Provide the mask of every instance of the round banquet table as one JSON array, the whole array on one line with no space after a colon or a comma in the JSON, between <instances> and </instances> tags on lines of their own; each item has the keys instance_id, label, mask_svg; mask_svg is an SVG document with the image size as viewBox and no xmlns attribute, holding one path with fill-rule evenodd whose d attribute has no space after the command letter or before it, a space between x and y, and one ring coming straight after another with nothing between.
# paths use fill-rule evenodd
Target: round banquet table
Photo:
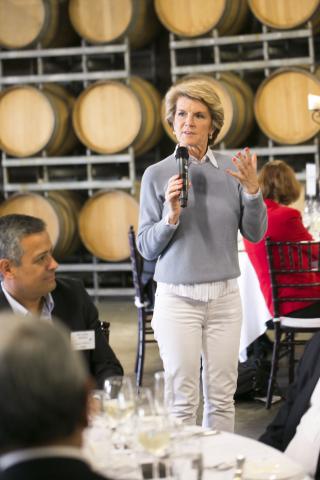
<instances>
[{"instance_id":1,"label":"round banquet table","mask_svg":"<svg viewBox=\"0 0 320 480\"><path fill-rule=\"evenodd\" d=\"M243 472L243 480L289 480L309 479L302 467L283 453L256 440L239 435L223 432L210 436L201 435L203 428L196 427L184 427L173 437L172 442L186 441L194 442L195 448L199 448L202 453L202 475L198 476L197 480L233 480L235 472L235 460L237 455L244 455L246 459ZM114 450L110 441L110 434L100 426L87 428L83 450L86 458L97 471L113 479L141 480L145 478L142 474L141 465L151 460L143 452L127 449ZM194 476L184 475L180 480L194 480ZM177 478L168 475L166 479L175 480ZM170 462L170 453L174 447L170 447L169 456Z\"/></svg>"}]
</instances>

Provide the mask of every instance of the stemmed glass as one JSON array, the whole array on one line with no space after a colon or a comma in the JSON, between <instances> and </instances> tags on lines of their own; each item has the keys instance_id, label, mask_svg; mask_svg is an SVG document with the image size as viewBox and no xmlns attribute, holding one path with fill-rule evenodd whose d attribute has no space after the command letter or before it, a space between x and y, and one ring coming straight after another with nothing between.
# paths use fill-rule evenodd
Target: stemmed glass
<instances>
[{"instance_id":1,"label":"stemmed glass","mask_svg":"<svg viewBox=\"0 0 320 480\"><path fill-rule=\"evenodd\" d=\"M165 456L169 447L170 437L170 432L167 415L157 415L155 402L150 389L142 388L139 391L136 403L136 416L137 424L136 429L138 442L146 452L152 455L153 459L152 467L153 478L158 478L159 466L159 460Z\"/></svg>"},{"instance_id":2,"label":"stemmed glass","mask_svg":"<svg viewBox=\"0 0 320 480\"><path fill-rule=\"evenodd\" d=\"M155 407L157 415L164 415L168 416L170 412L170 408L172 407L173 396L172 387L172 380L170 376L166 375L164 371L159 371L154 374L154 397Z\"/></svg>"},{"instance_id":3,"label":"stemmed glass","mask_svg":"<svg viewBox=\"0 0 320 480\"><path fill-rule=\"evenodd\" d=\"M106 379L104 385L103 409L107 419L108 419L109 425L114 434L118 430L130 420L134 413L135 403L134 392L130 378L125 376L114 376ZM115 441L115 435L113 435L114 439Z\"/></svg>"}]
</instances>

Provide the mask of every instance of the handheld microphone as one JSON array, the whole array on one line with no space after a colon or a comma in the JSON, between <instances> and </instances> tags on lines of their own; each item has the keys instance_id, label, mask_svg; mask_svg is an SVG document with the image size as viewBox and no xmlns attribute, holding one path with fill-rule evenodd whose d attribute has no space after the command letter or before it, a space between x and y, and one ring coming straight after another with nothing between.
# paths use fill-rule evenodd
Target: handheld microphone
<instances>
[{"instance_id":1,"label":"handheld microphone","mask_svg":"<svg viewBox=\"0 0 320 480\"><path fill-rule=\"evenodd\" d=\"M184 208L187 206L188 196L188 189L189 179L188 170L189 166L188 161L189 157L188 148L181 146L176 149L175 157L178 161L179 167L179 174L183 181L183 186L179 198L180 206Z\"/></svg>"}]
</instances>

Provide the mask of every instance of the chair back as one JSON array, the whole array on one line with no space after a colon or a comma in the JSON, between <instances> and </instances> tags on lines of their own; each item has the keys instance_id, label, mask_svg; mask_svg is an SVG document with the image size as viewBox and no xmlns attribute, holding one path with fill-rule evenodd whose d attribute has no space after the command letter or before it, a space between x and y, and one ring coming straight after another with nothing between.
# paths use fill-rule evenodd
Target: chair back
<instances>
[{"instance_id":1,"label":"chair back","mask_svg":"<svg viewBox=\"0 0 320 480\"><path fill-rule=\"evenodd\" d=\"M284 302L313 302L320 301L320 241L302 241L298 242L286 241L272 241L268 236L265 242L266 246L269 272L272 290L272 298L274 310L274 320L280 317L280 304Z\"/></svg>"},{"instance_id":2,"label":"chair back","mask_svg":"<svg viewBox=\"0 0 320 480\"><path fill-rule=\"evenodd\" d=\"M141 276L143 264L143 260L140 254L137 249L136 244L135 234L134 227L130 225L128 236L129 240L130 252L130 257L132 269L133 282L135 290L135 302L136 306L144 306L143 289L141 281Z\"/></svg>"}]
</instances>

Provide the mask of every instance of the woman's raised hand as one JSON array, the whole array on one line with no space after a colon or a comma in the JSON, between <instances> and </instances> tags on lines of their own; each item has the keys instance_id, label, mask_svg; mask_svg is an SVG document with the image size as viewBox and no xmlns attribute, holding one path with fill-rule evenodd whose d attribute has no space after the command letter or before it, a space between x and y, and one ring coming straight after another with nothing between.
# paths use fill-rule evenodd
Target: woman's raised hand
<instances>
[{"instance_id":1,"label":"woman's raised hand","mask_svg":"<svg viewBox=\"0 0 320 480\"><path fill-rule=\"evenodd\" d=\"M244 151L244 153L238 152L232 159L233 164L237 167L237 172L227 168L226 172L235 178L240 182L244 189L244 191L250 194L254 194L258 192L259 188L257 173L257 159L256 154L251 154L250 150L247 146Z\"/></svg>"},{"instance_id":2,"label":"woman's raised hand","mask_svg":"<svg viewBox=\"0 0 320 480\"><path fill-rule=\"evenodd\" d=\"M170 224L176 224L179 219L181 211L179 200L179 196L182 188L183 182L177 173L169 179L167 187L165 194L165 199L169 206L169 217L168 219Z\"/></svg>"}]
</instances>

